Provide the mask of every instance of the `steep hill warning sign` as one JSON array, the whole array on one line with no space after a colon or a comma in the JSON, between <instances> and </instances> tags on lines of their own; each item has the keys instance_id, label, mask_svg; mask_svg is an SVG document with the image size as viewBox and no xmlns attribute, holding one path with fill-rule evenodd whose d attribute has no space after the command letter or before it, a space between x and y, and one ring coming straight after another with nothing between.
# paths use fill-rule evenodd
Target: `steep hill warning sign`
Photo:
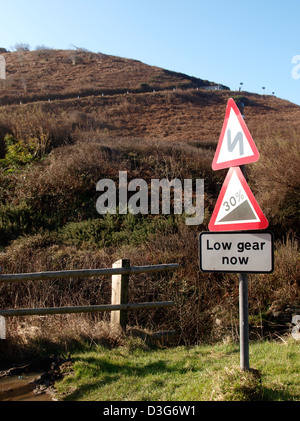
<instances>
[{"instance_id":1,"label":"steep hill warning sign","mask_svg":"<svg viewBox=\"0 0 300 421\"><path fill-rule=\"evenodd\" d=\"M232 167L229 170L225 179L208 227L210 231L225 231L248 230L264 229L268 226L268 222L262 211L256 201L240 168L238 167Z\"/></svg>"}]
</instances>

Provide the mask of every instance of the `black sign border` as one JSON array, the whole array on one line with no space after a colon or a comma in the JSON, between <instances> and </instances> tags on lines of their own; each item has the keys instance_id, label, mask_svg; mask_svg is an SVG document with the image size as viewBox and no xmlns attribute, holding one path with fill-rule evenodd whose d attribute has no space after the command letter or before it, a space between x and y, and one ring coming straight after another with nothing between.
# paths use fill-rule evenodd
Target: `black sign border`
<instances>
[{"instance_id":1,"label":"black sign border","mask_svg":"<svg viewBox=\"0 0 300 421\"><path fill-rule=\"evenodd\" d=\"M267 273L272 273L274 270L274 233L271 231L255 230L251 231L250 230L246 231L215 231L217 232L211 231L204 231L199 234L198 248L199 260L199 268L201 272L208 273L216 272L221 273L262 273L260 274ZM205 234L211 234L215 235L224 234L263 234L261 233L267 234L271 234L272 241L271 242L271 270L266 271L262 271L236 270L237 271L231 270L203 270L202 268L201 249L201 236Z\"/></svg>"}]
</instances>

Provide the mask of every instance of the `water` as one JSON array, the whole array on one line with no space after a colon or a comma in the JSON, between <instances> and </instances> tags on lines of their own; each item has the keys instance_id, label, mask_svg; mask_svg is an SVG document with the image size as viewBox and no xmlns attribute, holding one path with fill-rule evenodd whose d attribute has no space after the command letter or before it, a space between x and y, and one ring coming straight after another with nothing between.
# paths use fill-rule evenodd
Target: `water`
<instances>
[{"instance_id":1,"label":"water","mask_svg":"<svg viewBox=\"0 0 300 421\"><path fill-rule=\"evenodd\" d=\"M19 376L7 376L0 379L0 401L52 401L53 399L49 394L45 393L38 394L33 392L35 385L31 383L28 383L39 377L40 373L30 373Z\"/></svg>"}]
</instances>

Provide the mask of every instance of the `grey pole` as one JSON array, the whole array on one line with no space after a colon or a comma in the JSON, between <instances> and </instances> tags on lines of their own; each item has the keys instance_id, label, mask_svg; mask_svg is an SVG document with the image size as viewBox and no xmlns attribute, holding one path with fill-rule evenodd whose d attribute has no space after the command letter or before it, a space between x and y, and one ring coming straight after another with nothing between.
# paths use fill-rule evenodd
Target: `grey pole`
<instances>
[{"instance_id":1,"label":"grey pole","mask_svg":"<svg viewBox=\"0 0 300 421\"><path fill-rule=\"evenodd\" d=\"M240 337L240 368L243 370L249 370L249 328L248 305L248 273L239 273L239 315ZM246 177L245 164L240 167L245 179Z\"/></svg>"},{"instance_id":2,"label":"grey pole","mask_svg":"<svg viewBox=\"0 0 300 421\"><path fill-rule=\"evenodd\" d=\"M241 370L245 371L249 371L249 328L248 305L248 273L239 273L239 316L240 338L240 366ZM238 108L239 108L242 115L244 117L244 103L237 103ZM246 179L246 172L245 165L240 166L240 167L243 174Z\"/></svg>"},{"instance_id":3,"label":"grey pole","mask_svg":"<svg viewBox=\"0 0 300 421\"><path fill-rule=\"evenodd\" d=\"M249 371L249 331L248 308L248 273L239 273L239 314L240 336L240 369Z\"/></svg>"}]
</instances>

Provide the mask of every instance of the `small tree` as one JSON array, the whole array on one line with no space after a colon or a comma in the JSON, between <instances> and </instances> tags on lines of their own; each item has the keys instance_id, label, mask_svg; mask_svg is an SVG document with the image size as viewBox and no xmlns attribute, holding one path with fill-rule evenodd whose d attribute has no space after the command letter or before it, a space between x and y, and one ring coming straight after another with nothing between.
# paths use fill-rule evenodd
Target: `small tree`
<instances>
[{"instance_id":1,"label":"small tree","mask_svg":"<svg viewBox=\"0 0 300 421\"><path fill-rule=\"evenodd\" d=\"M16 43L14 47L12 48L15 49L17 51L30 51L30 45L26 43Z\"/></svg>"},{"instance_id":2,"label":"small tree","mask_svg":"<svg viewBox=\"0 0 300 421\"><path fill-rule=\"evenodd\" d=\"M46 59L47 61L50 54L51 50L51 48L43 45L39 45L34 49L36 50L38 55L44 57L45 61Z\"/></svg>"}]
</instances>

